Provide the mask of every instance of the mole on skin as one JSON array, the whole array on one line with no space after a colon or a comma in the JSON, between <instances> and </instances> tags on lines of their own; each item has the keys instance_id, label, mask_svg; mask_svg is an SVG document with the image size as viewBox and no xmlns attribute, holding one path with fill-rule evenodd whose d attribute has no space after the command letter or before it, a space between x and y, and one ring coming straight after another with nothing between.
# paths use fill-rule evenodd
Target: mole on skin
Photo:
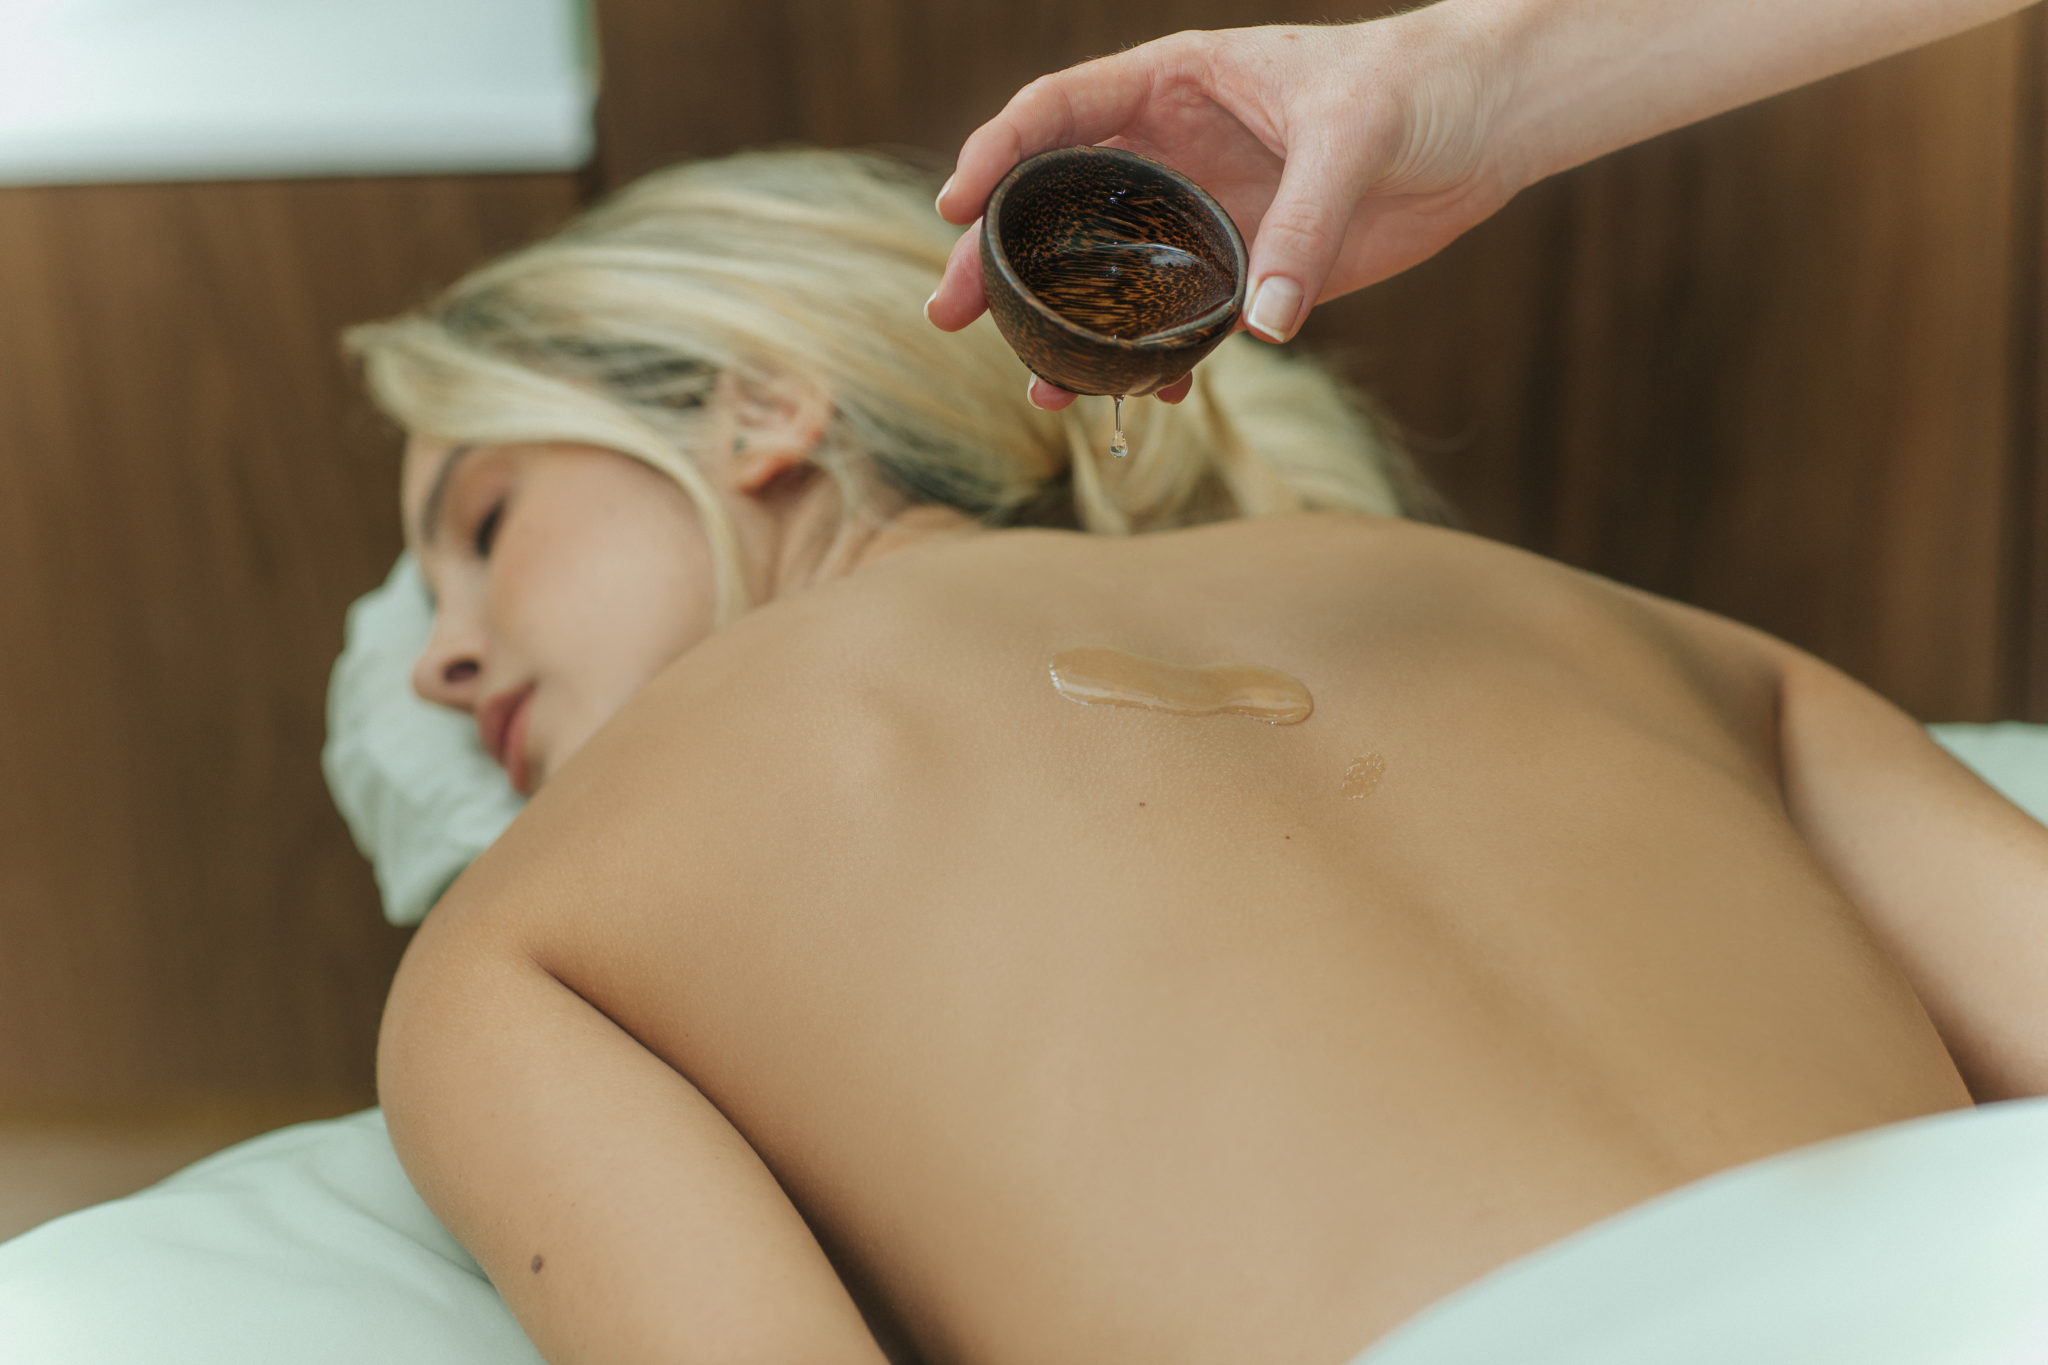
<instances>
[{"instance_id":1,"label":"mole on skin","mask_svg":"<svg viewBox=\"0 0 2048 1365\"><path fill-rule=\"evenodd\" d=\"M1311 694L1298 679L1273 669L1243 662L1186 667L1106 647L1082 647L1060 651L1051 662L1052 685L1064 696L1081 704L1131 707L1189 716L1241 714L1273 724L1297 724L1307 719L1314 709Z\"/></svg>"},{"instance_id":2,"label":"mole on skin","mask_svg":"<svg viewBox=\"0 0 2048 1365\"><path fill-rule=\"evenodd\" d=\"M531 1271L537 1274L542 1270L544 1263L543 1256L537 1253L532 1259L531 1264Z\"/></svg>"}]
</instances>

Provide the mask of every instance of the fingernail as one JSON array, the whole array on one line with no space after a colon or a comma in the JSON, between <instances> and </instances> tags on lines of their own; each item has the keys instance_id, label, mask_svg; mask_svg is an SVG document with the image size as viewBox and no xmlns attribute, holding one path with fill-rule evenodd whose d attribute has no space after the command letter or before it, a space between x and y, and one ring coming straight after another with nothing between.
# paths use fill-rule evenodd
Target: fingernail
<instances>
[{"instance_id":1,"label":"fingernail","mask_svg":"<svg viewBox=\"0 0 2048 1365\"><path fill-rule=\"evenodd\" d=\"M943 211L940 205L953 184L954 176L949 176L942 186L934 201L935 210L943 217Z\"/></svg>"},{"instance_id":2,"label":"fingernail","mask_svg":"<svg viewBox=\"0 0 2048 1365\"><path fill-rule=\"evenodd\" d=\"M1027 401L1032 407L1043 409L1036 397L1036 387L1039 381L1035 374L1027 377L1027 389L1026 393Z\"/></svg>"},{"instance_id":3,"label":"fingernail","mask_svg":"<svg viewBox=\"0 0 2048 1365\"><path fill-rule=\"evenodd\" d=\"M932 322L931 307L936 300L939 292L935 289L932 294L928 297L923 306L923 312L927 322Z\"/></svg>"},{"instance_id":4,"label":"fingernail","mask_svg":"<svg viewBox=\"0 0 2048 1365\"><path fill-rule=\"evenodd\" d=\"M1284 341L1291 333L1302 302L1302 289L1297 283L1283 276L1270 276L1258 282L1246 318L1247 327L1272 341Z\"/></svg>"}]
</instances>

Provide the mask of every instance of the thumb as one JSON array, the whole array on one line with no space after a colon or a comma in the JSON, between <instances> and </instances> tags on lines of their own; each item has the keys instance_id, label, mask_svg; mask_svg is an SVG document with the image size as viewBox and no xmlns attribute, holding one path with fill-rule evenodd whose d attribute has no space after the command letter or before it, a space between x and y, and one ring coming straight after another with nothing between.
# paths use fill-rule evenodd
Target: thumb
<instances>
[{"instance_id":1,"label":"thumb","mask_svg":"<svg viewBox=\"0 0 2048 1365\"><path fill-rule=\"evenodd\" d=\"M1260 221L1250 254L1245 325L1268 341L1283 342L1293 335L1320 294L1338 255L1359 196L1351 174L1327 157L1301 152L1286 160L1275 196Z\"/></svg>"}]
</instances>

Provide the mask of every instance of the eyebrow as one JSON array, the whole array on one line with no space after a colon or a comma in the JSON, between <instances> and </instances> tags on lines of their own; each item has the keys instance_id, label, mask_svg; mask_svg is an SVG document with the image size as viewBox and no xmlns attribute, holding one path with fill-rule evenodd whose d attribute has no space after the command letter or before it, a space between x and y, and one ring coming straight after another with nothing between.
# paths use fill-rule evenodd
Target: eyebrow
<instances>
[{"instance_id":1,"label":"eyebrow","mask_svg":"<svg viewBox=\"0 0 2048 1365\"><path fill-rule=\"evenodd\" d=\"M441 463L424 501L420 525L417 529L420 542L423 546L432 543L439 523L441 510L452 473L458 462L477 447L465 444L452 447Z\"/></svg>"}]
</instances>

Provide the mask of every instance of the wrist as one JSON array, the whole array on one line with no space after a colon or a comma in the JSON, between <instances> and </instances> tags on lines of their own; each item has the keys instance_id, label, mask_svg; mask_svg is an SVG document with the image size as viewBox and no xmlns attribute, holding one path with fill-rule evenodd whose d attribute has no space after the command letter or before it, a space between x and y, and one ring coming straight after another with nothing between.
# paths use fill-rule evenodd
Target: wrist
<instances>
[{"instance_id":1,"label":"wrist","mask_svg":"<svg viewBox=\"0 0 2048 1365\"><path fill-rule=\"evenodd\" d=\"M1585 129L1578 120L1567 117L1573 90L1588 78L1575 59L1574 40L1583 37L1585 22L1569 3L1549 0L1442 0L1417 14L1437 14L1445 32L1481 84L1488 118L1488 156L1495 175L1511 194L1597 154L1583 147Z\"/></svg>"},{"instance_id":2,"label":"wrist","mask_svg":"<svg viewBox=\"0 0 2048 1365\"><path fill-rule=\"evenodd\" d=\"M1494 187L1502 201L1557 169L1544 142L1528 135L1541 125L1520 116L1537 75L1528 64L1535 17L1517 0L1438 0L1419 9L1370 23L1395 26L1403 64L1415 72L1405 113L1407 152L1418 159L1463 167L1465 180Z\"/></svg>"}]
</instances>

